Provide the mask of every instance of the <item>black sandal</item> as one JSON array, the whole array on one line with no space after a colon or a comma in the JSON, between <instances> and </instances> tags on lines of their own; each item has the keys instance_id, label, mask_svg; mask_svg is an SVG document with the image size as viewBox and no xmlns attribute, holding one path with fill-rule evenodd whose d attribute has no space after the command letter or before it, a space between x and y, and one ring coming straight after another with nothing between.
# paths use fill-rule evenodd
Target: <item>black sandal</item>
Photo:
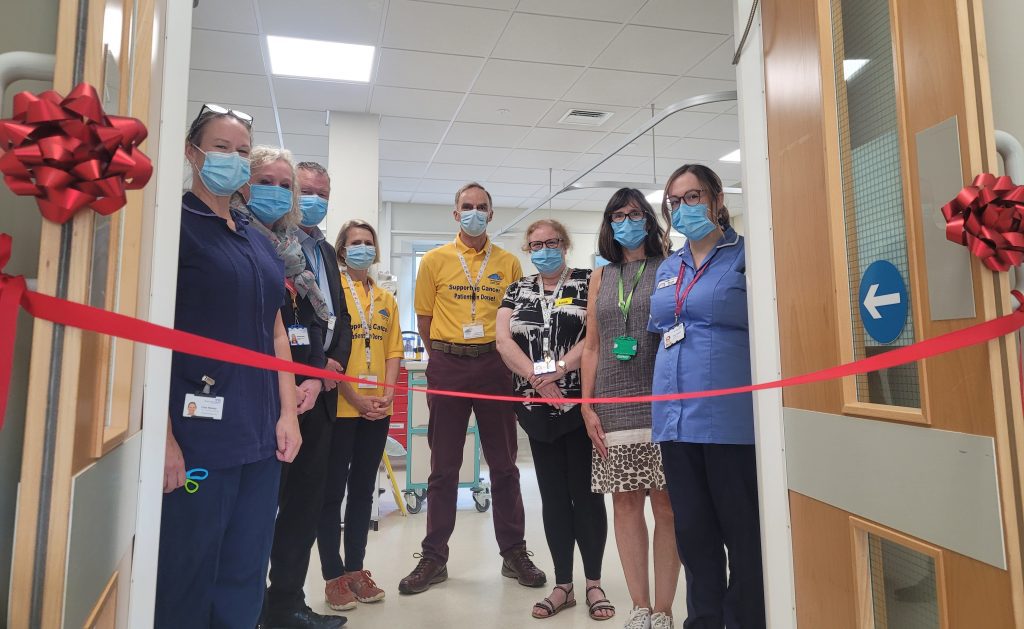
<instances>
[{"instance_id":1,"label":"black sandal","mask_svg":"<svg viewBox=\"0 0 1024 629\"><path fill-rule=\"evenodd\" d=\"M570 608L576 605L576 600L569 598L572 593L572 586L571 583L568 589L560 585L556 585L554 589L559 589L565 592L566 600L560 605L556 607L551 600L547 597L534 605L533 617L539 619L545 619L550 618L557 614L564 609ZM536 610L539 608L544 611L544 615L539 615Z\"/></svg>"},{"instance_id":2,"label":"black sandal","mask_svg":"<svg viewBox=\"0 0 1024 629\"><path fill-rule=\"evenodd\" d=\"M592 619L598 621L607 620L615 616L616 609L606 597L606 594L601 586L591 586L586 589L586 598L589 608L589 614ZM596 600L592 602L589 601L589 592L596 589L601 592L602 598ZM607 616L597 616L596 613L597 612L607 610L613 612Z\"/></svg>"}]
</instances>

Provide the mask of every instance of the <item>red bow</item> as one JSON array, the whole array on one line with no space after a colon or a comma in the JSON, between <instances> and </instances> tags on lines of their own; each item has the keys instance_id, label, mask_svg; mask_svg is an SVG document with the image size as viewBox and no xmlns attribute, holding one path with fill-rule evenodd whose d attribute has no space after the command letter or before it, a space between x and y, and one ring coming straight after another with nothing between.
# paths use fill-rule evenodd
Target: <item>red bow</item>
<instances>
[{"instance_id":1,"label":"red bow","mask_svg":"<svg viewBox=\"0 0 1024 629\"><path fill-rule=\"evenodd\" d=\"M81 83L64 100L53 90L37 95L25 91L14 96L13 118L0 120L0 169L8 186L15 194L36 197L38 206L44 218L63 224L82 208L89 207L101 214L111 214L126 204L125 190L142 189L152 174L152 162L137 147L148 135L142 122L134 118L104 115L96 90L89 84Z\"/></svg>"},{"instance_id":2,"label":"red bow","mask_svg":"<svg viewBox=\"0 0 1024 629\"><path fill-rule=\"evenodd\" d=\"M1012 266L1019 266L1024 259L1024 186L1015 186L1008 176L997 177L986 173L977 176L970 186L964 187L953 200L942 207L941 211L947 222L946 233L948 240L964 245L990 269L996 271L1006 271Z\"/></svg>"}]
</instances>

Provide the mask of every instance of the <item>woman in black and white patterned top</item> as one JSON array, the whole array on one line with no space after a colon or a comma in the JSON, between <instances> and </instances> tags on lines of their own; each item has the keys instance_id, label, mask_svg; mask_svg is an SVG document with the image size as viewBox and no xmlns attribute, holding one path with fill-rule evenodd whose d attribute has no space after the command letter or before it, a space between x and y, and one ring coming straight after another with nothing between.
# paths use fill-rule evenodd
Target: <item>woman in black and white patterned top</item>
<instances>
[{"instance_id":1,"label":"woman in black and white patterned top","mask_svg":"<svg viewBox=\"0 0 1024 629\"><path fill-rule=\"evenodd\" d=\"M524 397L523 403L516 405L517 418L529 437L542 501L545 532L556 573L556 586L550 595L533 607L533 617L546 618L576 603L572 589L574 546L579 546L587 582L587 602L592 618L602 619L614 616L614 608L608 603L600 586L601 568L607 534L607 519L603 496L591 491L591 445L578 404L571 400L581 397L580 363L585 335L590 269L569 269L564 259L571 242L564 227L555 220L538 220L527 229L525 248L540 273L524 277L509 287L497 315L497 348L505 363L515 375L515 393ZM562 404L535 403L529 400L536 397L564 399Z\"/></svg>"}]
</instances>

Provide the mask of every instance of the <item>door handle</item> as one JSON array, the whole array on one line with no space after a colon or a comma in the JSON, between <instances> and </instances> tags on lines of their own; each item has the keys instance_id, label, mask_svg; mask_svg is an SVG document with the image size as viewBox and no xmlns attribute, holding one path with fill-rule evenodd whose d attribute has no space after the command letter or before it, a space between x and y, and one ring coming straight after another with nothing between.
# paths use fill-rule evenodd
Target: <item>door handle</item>
<instances>
[{"instance_id":1,"label":"door handle","mask_svg":"<svg viewBox=\"0 0 1024 629\"><path fill-rule=\"evenodd\" d=\"M55 55L24 51L13 51L0 54L0 98L2 98L8 86L18 80L30 79L35 80L52 81L54 76Z\"/></svg>"}]
</instances>

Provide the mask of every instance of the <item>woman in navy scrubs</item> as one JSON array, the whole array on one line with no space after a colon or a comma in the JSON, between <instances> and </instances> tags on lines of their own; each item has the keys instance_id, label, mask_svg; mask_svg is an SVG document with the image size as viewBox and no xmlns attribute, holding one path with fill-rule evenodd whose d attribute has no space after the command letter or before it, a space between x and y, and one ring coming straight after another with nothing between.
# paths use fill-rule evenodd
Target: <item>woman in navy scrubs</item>
<instances>
[{"instance_id":1,"label":"woman in navy scrubs","mask_svg":"<svg viewBox=\"0 0 1024 629\"><path fill-rule=\"evenodd\" d=\"M653 403L653 438L660 446L675 522L677 547L687 580L687 629L734 627L743 629L765 627L752 397L748 394ZM653 395L750 385L751 380L744 249L743 239L730 225L720 177L704 165L683 165L668 180L661 212L688 241L660 265L651 302L650 331L662 334L654 371Z\"/></svg>"},{"instance_id":2,"label":"woman in navy scrubs","mask_svg":"<svg viewBox=\"0 0 1024 629\"><path fill-rule=\"evenodd\" d=\"M155 628L254 627L259 617L274 526L281 461L292 461L301 443L296 408L296 389L294 376L175 353L172 362L163 505L156 600ZM229 206L231 195L248 181L252 118L246 114L206 104L188 131L185 156L192 170L192 189L183 196L180 236L175 328L285 359L291 359L288 337L279 309L285 298L284 267L270 242ZM189 402L196 404L190 415Z\"/></svg>"}]
</instances>

